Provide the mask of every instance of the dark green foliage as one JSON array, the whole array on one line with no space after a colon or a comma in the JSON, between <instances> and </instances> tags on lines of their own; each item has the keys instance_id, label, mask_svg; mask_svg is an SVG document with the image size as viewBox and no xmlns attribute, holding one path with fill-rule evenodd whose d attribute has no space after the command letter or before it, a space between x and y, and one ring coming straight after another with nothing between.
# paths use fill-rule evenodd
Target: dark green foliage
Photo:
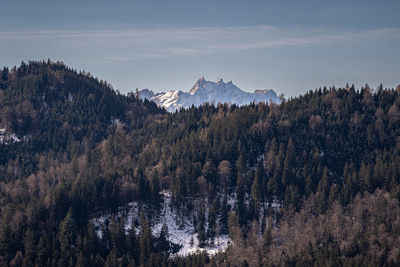
<instances>
[{"instance_id":1,"label":"dark green foliage","mask_svg":"<svg viewBox=\"0 0 400 267\"><path fill-rule=\"evenodd\" d=\"M202 247L205 245L206 237L205 220L204 210L202 209L200 212L198 220L197 230L199 243L199 246Z\"/></svg>"},{"instance_id":2,"label":"dark green foliage","mask_svg":"<svg viewBox=\"0 0 400 267\"><path fill-rule=\"evenodd\" d=\"M257 167L254 180L252 185L251 188L252 197L257 207L259 207L263 201L265 196L265 188L266 180L264 167L262 162L260 160L257 165Z\"/></svg>"},{"instance_id":3,"label":"dark green foliage","mask_svg":"<svg viewBox=\"0 0 400 267\"><path fill-rule=\"evenodd\" d=\"M167 225L164 223L162 226L160 234L156 242L156 251L169 255L167 254L170 252L171 246L168 240L169 234Z\"/></svg>"},{"instance_id":4,"label":"dark green foliage","mask_svg":"<svg viewBox=\"0 0 400 267\"><path fill-rule=\"evenodd\" d=\"M230 208L227 202L227 198L224 198L222 202L220 216L219 223L220 229L220 233L226 235L224 234L228 234L228 220L229 212Z\"/></svg>"}]
</instances>

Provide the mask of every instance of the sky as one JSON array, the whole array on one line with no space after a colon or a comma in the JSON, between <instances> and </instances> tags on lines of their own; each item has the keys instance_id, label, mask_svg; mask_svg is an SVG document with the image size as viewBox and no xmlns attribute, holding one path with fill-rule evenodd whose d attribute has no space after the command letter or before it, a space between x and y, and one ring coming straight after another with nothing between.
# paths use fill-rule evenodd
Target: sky
<instances>
[{"instance_id":1,"label":"sky","mask_svg":"<svg viewBox=\"0 0 400 267\"><path fill-rule=\"evenodd\" d=\"M60 61L77 70L84 70L110 83L122 93L147 88L156 92L175 90L188 91L201 76L212 81L222 78L226 81L232 80L239 88L248 91L259 89L272 89L289 97L303 94L307 91L326 86L343 87L347 83L360 87L368 83L372 89L382 83L385 88L393 88L400 84L400 1L343 0L293 1L283 0L279 1L197 0L128 1L116 0L112 1L8 0L1 0L0 5L0 66L11 67L30 60L47 60Z\"/></svg>"}]
</instances>

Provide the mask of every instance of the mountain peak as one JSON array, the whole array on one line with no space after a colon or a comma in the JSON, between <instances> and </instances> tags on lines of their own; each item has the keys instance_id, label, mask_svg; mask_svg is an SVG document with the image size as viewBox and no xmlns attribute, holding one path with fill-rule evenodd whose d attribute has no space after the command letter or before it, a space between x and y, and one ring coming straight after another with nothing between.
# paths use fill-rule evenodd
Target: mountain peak
<instances>
[{"instance_id":1,"label":"mountain peak","mask_svg":"<svg viewBox=\"0 0 400 267\"><path fill-rule=\"evenodd\" d=\"M155 95L153 91L146 88L147 89L143 89L139 91L138 90L139 98L143 100L145 99L149 99Z\"/></svg>"},{"instance_id":2,"label":"mountain peak","mask_svg":"<svg viewBox=\"0 0 400 267\"><path fill-rule=\"evenodd\" d=\"M205 87L206 82L207 82L204 77L205 76L203 76L199 78L192 88L189 93L192 94L193 94L200 89L200 88Z\"/></svg>"},{"instance_id":3,"label":"mountain peak","mask_svg":"<svg viewBox=\"0 0 400 267\"><path fill-rule=\"evenodd\" d=\"M206 81L203 75L202 77L200 77L196 83L197 84L199 85L205 83Z\"/></svg>"},{"instance_id":4,"label":"mountain peak","mask_svg":"<svg viewBox=\"0 0 400 267\"><path fill-rule=\"evenodd\" d=\"M255 102L269 102L271 101L279 104L280 100L274 91L266 89L258 90L254 93L244 91L239 88L231 81L225 83L221 77L216 82L206 81L204 77L200 77L189 92L175 91L164 93L160 93L152 97L151 100L157 103L157 105L162 106L169 111L175 111L181 108L187 108L193 106L191 105L198 106L206 102L213 103L228 103L235 104L240 106Z\"/></svg>"}]
</instances>

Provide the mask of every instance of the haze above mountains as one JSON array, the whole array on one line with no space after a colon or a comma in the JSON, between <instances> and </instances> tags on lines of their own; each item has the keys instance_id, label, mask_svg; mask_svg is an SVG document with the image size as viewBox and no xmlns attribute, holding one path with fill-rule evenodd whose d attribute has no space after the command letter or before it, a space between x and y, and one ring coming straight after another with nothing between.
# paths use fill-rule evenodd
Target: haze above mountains
<instances>
[{"instance_id":1,"label":"haze above mountains","mask_svg":"<svg viewBox=\"0 0 400 267\"><path fill-rule=\"evenodd\" d=\"M202 76L194 85L189 92L177 91L162 92L156 94L152 91L148 89L139 90L139 97L144 100L145 99L155 102L158 106L163 107L169 112L173 112L182 108L187 108L193 106L199 106L205 103L224 103L235 104L239 106L246 105L255 102L271 102L279 104L281 102L276 92L271 89L256 90L252 93L244 91L239 88L231 81L225 83L222 78L219 79L215 82L208 81Z\"/></svg>"}]
</instances>

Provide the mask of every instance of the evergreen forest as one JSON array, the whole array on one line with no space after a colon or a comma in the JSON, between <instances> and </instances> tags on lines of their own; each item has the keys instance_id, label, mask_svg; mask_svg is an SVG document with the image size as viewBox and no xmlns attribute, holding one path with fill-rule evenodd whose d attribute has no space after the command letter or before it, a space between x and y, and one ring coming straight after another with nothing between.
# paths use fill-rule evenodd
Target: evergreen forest
<instances>
[{"instance_id":1,"label":"evergreen forest","mask_svg":"<svg viewBox=\"0 0 400 267\"><path fill-rule=\"evenodd\" d=\"M0 69L0 195L0 266L400 266L400 87L371 89L367 84L361 88L347 85L343 88L327 87L311 90L300 96L284 100L281 104L257 103L245 106L206 103L200 106L169 113L148 100L141 100L135 92L122 94L107 82L94 77L88 72L74 70L63 63L48 61L22 62L20 66ZM202 244L220 234L229 235L232 242L225 251L212 256L204 252L181 256L175 255L176 247L168 239L167 226L157 236L152 233L152 219L161 207L161 192L170 192L172 206L183 216L191 216L195 210L197 236ZM117 212L133 200L150 207L151 212L143 212L131 228L126 231L126 223ZM112 218L100 236L91 218L100 212L112 214ZM279 203L279 208L273 208L271 203Z\"/></svg>"}]
</instances>

